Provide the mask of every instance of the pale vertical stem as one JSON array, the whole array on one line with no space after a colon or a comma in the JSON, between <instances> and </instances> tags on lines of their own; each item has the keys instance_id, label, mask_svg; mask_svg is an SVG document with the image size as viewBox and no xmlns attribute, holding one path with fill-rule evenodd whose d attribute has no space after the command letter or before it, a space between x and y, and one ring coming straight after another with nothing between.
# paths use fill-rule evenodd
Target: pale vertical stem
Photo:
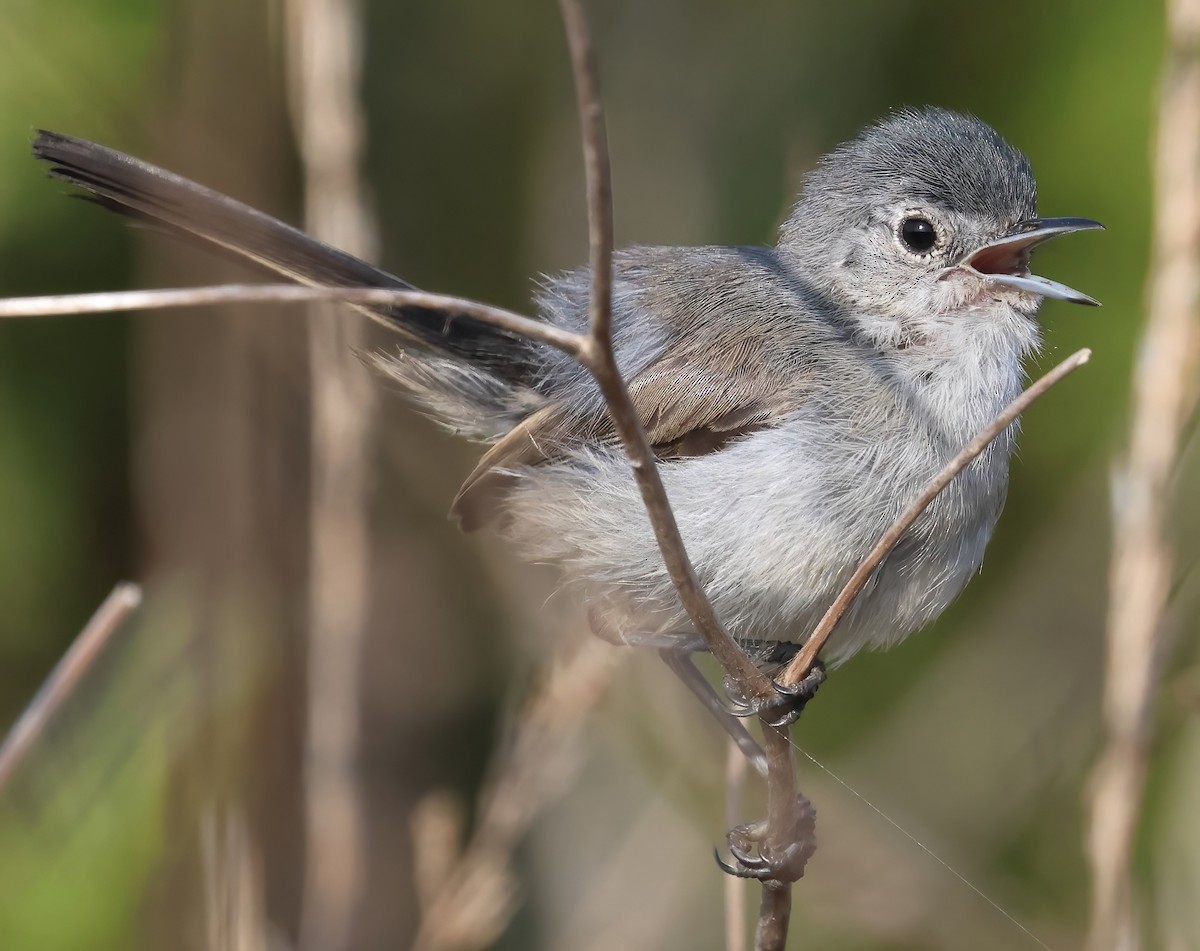
<instances>
[{"instance_id":1,"label":"pale vertical stem","mask_svg":"<svg viewBox=\"0 0 1200 951\"><path fill-rule=\"evenodd\" d=\"M359 747L360 665L366 637L370 542L367 527L367 463L371 416L369 396L354 352L363 344L363 324L338 311L335 304L312 308L309 335L312 428L310 517L307 740L305 766L306 856L301 948L339 951L350 946L354 919L365 884L364 825L356 773ZM288 0L288 83L295 129L303 166L306 229L315 236L358 256L371 257L376 243L359 176L365 124L358 98L361 68L360 8L357 0Z\"/></svg>"},{"instance_id":2,"label":"pale vertical stem","mask_svg":"<svg viewBox=\"0 0 1200 951\"><path fill-rule=\"evenodd\" d=\"M1096 951L1138 946L1131 865L1144 796L1152 728L1151 711L1165 652L1162 636L1173 562L1168 532L1171 507L1171 478L1186 421L1195 403L1200 337L1197 304L1200 281L1200 0L1168 0L1168 46L1158 122L1154 251L1148 287L1148 318L1136 368L1128 456L1116 479L1104 709L1107 739L1094 779L1088 842L1094 889L1089 948Z\"/></svg>"},{"instance_id":3,"label":"pale vertical stem","mask_svg":"<svg viewBox=\"0 0 1200 951\"><path fill-rule=\"evenodd\" d=\"M747 951L746 932L746 880L727 874L724 881L725 891L725 928L726 932L725 951ZM746 755L735 741L730 740L727 744L726 783L726 803L725 816L726 828L731 829L741 822L741 805L748 762Z\"/></svg>"},{"instance_id":4,"label":"pale vertical stem","mask_svg":"<svg viewBox=\"0 0 1200 951\"><path fill-rule=\"evenodd\" d=\"M209 806L201 817L200 829L207 951L267 951L271 944L265 909L263 864L242 812L235 806Z\"/></svg>"}]
</instances>

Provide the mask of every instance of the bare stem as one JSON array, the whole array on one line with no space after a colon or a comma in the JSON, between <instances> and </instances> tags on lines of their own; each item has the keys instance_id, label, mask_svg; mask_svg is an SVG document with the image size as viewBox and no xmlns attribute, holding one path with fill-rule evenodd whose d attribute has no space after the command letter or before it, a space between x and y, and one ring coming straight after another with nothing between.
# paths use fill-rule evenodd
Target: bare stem
<instances>
[{"instance_id":1,"label":"bare stem","mask_svg":"<svg viewBox=\"0 0 1200 951\"><path fill-rule=\"evenodd\" d=\"M49 722L69 697L130 614L140 605L142 596L139 586L129 583L119 583L96 611L53 670L0 746L0 790L4 789L24 758L40 737Z\"/></svg>"},{"instance_id":2,"label":"bare stem","mask_svg":"<svg viewBox=\"0 0 1200 951\"><path fill-rule=\"evenodd\" d=\"M418 306L445 312L448 322L461 315L554 347L573 356L579 357L588 338L512 312L464 298L413 290L257 284L232 284L189 288L163 289L9 298L0 299L0 319L83 315L243 303L284 303L338 302L364 306ZM391 325L391 320L375 315L386 324Z\"/></svg>"},{"instance_id":3,"label":"bare stem","mask_svg":"<svg viewBox=\"0 0 1200 951\"><path fill-rule=\"evenodd\" d=\"M359 764L361 665L367 635L371 544L368 522L368 458L374 413L362 365L353 355L366 344L363 321L346 321L333 303L310 308L309 329L312 482L309 509L309 585L307 719L304 770L305 822L304 896L300 934L301 948L337 951L348 947L367 877L366 832L357 774ZM361 257L373 256L376 228L367 210L359 174L366 125L359 99L361 64L361 13L357 0L287 0L288 54L286 61L291 112L304 173L306 229L317 238Z\"/></svg>"},{"instance_id":4,"label":"bare stem","mask_svg":"<svg viewBox=\"0 0 1200 951\"><path fill-rule=\"evenodd\" d=\"M907 531L942 491L1010 425L1037 400L1063 379L1090 359L1091 350L1083 349L1073 354L1033 383L1007 407L933 479L892 525L858 567L779 680L783 684L796 684L807 675L835 627L850 607L874 571Z\"/></svg>"},{"instance_id":5,"label":"bare stem","mask_svg":"<svg viewBox=\"0 0 1200 951\"><path fill-rule=\"evenodd\" d=\"M603 116L587 24L579 0L559 0L573 60L579 112L583 131L585 164L588 176L588 207L592 289L590 305L590 334L577 356L596 379L625 448L670 577L688 615L710 651L747 697L769 698L774 690L769 679L761 673L725 630L701 586L689 558L658 470L657 462L616 363L611 336L612 306L612 249L613 239L611 187Z\"/></svg>"},{"instance_id":6,"label":"bare stem","mask_svg":"<svg viewBox=\"0 0 1200 951\"><path fill-rule=\"evenodd\" d=\"M666 567L687 614L708 648L745 697L770 698L776 690L768 677L759 671L722 625L700 583L688 555L658 470L657 462L617 365L612 338L613 229L611 180L603 110L599 95L595 62L587 22L579 0L559 0L573 63L587 180L590 261L591 265L590 334L578 358L595 377L626 451ZM786 733L775 736L776 756L768 755L769 822L768 845L785 846L793 830L796 794L794 765ZM791 900L789 882L764 883L757 946L764 951L781 951L786 941Z\"/></svg>"},{"instance_id":7,"label":"bare stem","mask_svg":"<svg viewBox=\"0 0 1200 951\"><path fill-rule=\"evenodd\" d=\"M764 858L780 855L790 849L815 847L815 839L802 844L797 837L797 790L793 750L788 734L788 728L777 728L763 724L763 744L768 760L768 826L766 838L760 850ZM783 951L786 944L792 903L792 881L771 880L763 882L755 941L755 951Z\"/></svg>"},{"instance_id":8,"label":"bare stem","mask_svg":"<svg viewBox=\"0 0 1200 951\"><path fill-rule=\"evenodd\" d=\"M1200 290L1200 0L1169 0L1167 7L1168 51L1158 119L1154 252L1147 292L1149 317L1139 351L1127 460L1117 474L1104 699L1107 740L1094 774L1088 842L1093 882L1093 904L1088 948L1095 951L1137 946L1132 874L1134 844L1142 810L1152 734L1152 708L1166 651L1162 634L1173 561L1168 529L1172 504L1171 479L1187 423L1196 405L1196 376L1200 361L1200 321L1196 318Z\"/></svg>"},{"instance_id":9,"label":"bare stem","mask_svg":"<svg viewBox=\"0 0 1200 951\"><path fill-rule=\"evenodd\" d=\"M591 276L590 331L596 346L608 350L608 359L612 360L612 287L614 236L611 175L605 120L599 89L598 75L590 33L582 7L578 0L559 0L572 61L585 164Z\"/></svg>"}]
</instances>

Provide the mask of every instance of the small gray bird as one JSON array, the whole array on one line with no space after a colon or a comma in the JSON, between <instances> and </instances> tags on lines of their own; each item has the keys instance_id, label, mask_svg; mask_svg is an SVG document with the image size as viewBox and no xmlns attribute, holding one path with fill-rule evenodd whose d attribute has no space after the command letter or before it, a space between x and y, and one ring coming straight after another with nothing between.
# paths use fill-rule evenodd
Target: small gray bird
<instances>
[{"instance_id":1,"label":"small gray bird","mask_svg":"<svg viewBox=\"0 0 1200 951\"><path fill-rule=\"evenodd\" d=\"M615 255L614 345L698 575L730 633L767 655L803 641L863 557L928 480L1022 390L1023 362L1041 344L1037 312L1044 297L1095 305L1079 291L1029 273L1030 252L1048 238L1102 226L1087 219L1037 217L1035 180L1026 157L976 118L934 108L895 113L820 160L772 247L629 248ZM402 348L374 361L438 422L489 447L458 493L452 512L467 531L495 523L532 558L559 564L568 583L580 589L597 632L616 641L687 650L702 647L674 593L601 395L582 367L557 351L469 319L415 307L365 308L401 332ZM234 252L287 277L307 284L410 288L404 281L215 192L105 147L43 132L33 151L53 166L53 175L82 187L106 205ZM865 646L890 646L939 615L977 571L1004 502L1015 435L1010 428L951 484L882 564L831 638L826 657L838 663ZM587 325L589 273L581 269L543 282L536 297L541 318L576 332Z\"/></svg>"}]
</instances>

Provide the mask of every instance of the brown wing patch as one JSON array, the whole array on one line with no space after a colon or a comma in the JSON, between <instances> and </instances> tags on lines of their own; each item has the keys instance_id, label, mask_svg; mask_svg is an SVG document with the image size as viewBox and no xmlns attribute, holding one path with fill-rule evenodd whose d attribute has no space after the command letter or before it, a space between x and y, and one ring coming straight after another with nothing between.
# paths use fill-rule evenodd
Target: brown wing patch
<instances>
[{"instance_id":1,"label":"brown wing patch","mask_svg":"<svg viewBox=\"0 0 1200 951\"><path fill-rule=\"evenodd\" d=\"M498 503L514 480L510 470L539 464L552 457L561 444L554 435L563 428L563 411L558 405L550 405L530 415L499 440L485 453L459 489L451 508L451 515L465 532L472 532L490 522L498 513Z\"/></svg>"},{"instance_id":2,"label":"brown wing patch","mask_svg":"<svg viewBox=\"0 0 1200 951\"><path fill-rule=\"evenodd\" d=\"M747 354L737 350L722 361L705 364L697 363L687 355L668 356L634 381L630 387L631 396L650 441L660 458L702 455L720 450L738 437L771 425L772 421L791 407L794 383L773 372L771 366L760 366L758 374L751 374Z\"/></svg>"},{"instance_id":3,"label":"brown wing patch","mask_svg":"<svg viewBox=\"0 0 1200 951\"><path fill-rule=\"evenodd\" d=\"M722 352L669 354L630 381L630 395L654 451L663 460L718 452L738 438L769 427L797 405L801 388L796 372L786 372L766 361L751 346L735 346ZM555 404L532 414L487 451L461 488L450 511L465 531L472 531L490 522L500 513L502 498L513 482L512 469L534 466L556 458L566 447L611 442L616 438L611 419L606 411L582 418L572 418Z\"/></svg>"}]
</instances>

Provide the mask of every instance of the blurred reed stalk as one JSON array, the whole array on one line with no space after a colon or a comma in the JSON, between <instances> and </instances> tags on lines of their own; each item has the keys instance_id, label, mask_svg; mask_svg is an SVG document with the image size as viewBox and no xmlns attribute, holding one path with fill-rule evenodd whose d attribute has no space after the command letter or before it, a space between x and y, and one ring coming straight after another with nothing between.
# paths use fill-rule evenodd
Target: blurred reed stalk
<instances>
[{"instance_id":1,"label":"blurred reed stalk","mask_svg":"<svg viewBox=\"0 0 1200 951\"><path fill-rule=\"evenodd\" d=\"M527 700L493 761L477 808L473 834L465 847L460 846L461 812L441 794L429 795L413 813L413 834L417 887L421 908L421 922L413 951L481 951L492 944L506 928L519 904L519 888L512 871L512 855L541 810L564 791L578 756L579 733L604 697L616 667L626 653L597 638L587 637L567 661L547 671L545 683Z\"/></svg>"},{"instance_id":2,"label":"blurred reed stalk","mask_svg":"<svg viewBox=\"0 0 1200 951\"><path fill-rule=\"evenodd\" d=\"M205 914L206 946L210 951L266 951L273 947L265 907L265 878L261 857L248 827L244 813L237 805L220 806L210 805L201 816L200 824Z\"/></svg>"},{"instance_id":3,"label":"blurred reed stalk","mask_svg":"<svg viewBox=\"0 0 1200 951\"><path fill-rule=\"evenodd\" d=\"M746 881L727 874L724 883L725 951L747 951L746 934ZM726 766L725 815L726 828L732 829L741 822L741 808L748 763L747 758L737 744L731 740L727 745Z\"/></svg>"},{"instance_id":4,"label":"blurred reed stalk","mask_svg":"<svg viewBox=\"0 0 1200 951\"><path fill-rule=\"evenodd\" d=\"M335 304L313 305L309 318L309 352L311 399L311 467L307 707L308 717L304 777L306 845L300 948L339 951L351 945L353 926L365 883L364 817L357 777L360 736L360 666L367 634L370 561L367 464L373 405L356 353L365 344L362 320L350 318ZM358 0L288 0L286 7L288 54L286 58L290 110L304 172L305 227L316 237L366 259L374 257L376 233L365 204L359 172L366 127L358 97L361 78L361 12Z\"/></svg>"},{"instance_id":5,"label":"blurred reed stalk","mask_svg":"<svg viewBox=\"0 0 1200 951\"><path fill-rule=\"evenodd\" d=\"M1167 7L1167 54L1158 116L1154 248L1148 287L1148 318L1136 365L1128 454L1116 476L1114 492L1114 545L1111 566L1104 711L1107 740L1093 779L1088 845L1093 879L1093 905L1088 948L1093 951L1139 947L1131 866L1144 798L1153 729L1153 705L1167 653L1164 618L1168 604L1173 562L1169 528L1172 506L1172 478L1188 419L1196 405L1200 347L1197 305L1200 288L1200 0L1169 0Z\"/></svg>"}]
</instances>

